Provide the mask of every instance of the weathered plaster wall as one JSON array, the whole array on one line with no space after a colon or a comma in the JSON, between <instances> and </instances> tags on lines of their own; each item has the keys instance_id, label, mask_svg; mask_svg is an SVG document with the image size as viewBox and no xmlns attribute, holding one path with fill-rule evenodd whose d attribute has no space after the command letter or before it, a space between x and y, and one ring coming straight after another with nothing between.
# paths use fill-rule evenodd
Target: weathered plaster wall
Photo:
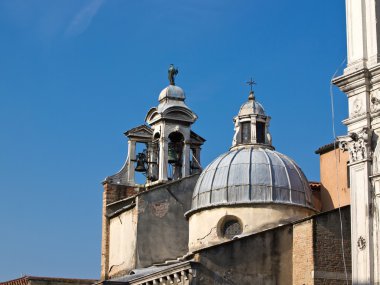
<instances>
[{"instance_id":1,"label":"weathered plaster wall","mask_svg":"<svg viewBox=\"0 0 380 285\"><path fill-rule=\"evenodd\" d=\"M287 225L270 230L265 231L249 236L204 249L200 250L196 253L196 260L200 262L203 268L194 280L192 284L202 285L211 284L246 284L285 285L292 284L292 225Z\"/></svg>"},{"instance_id":2,"label":"weathered plaster wall","mask_svg":"<svg viewBox=\"0 0 380 285\"><path fill-rule=\"evenodd\" d=\"M188 222L184 216L185 212L189 210L191 206L191 199L194 187L199 175L194 175L183 179L159 186L155 188L140 194L137 199L138 216L137 235L137 262L136 267L139 268L149 266L155 263L159 263L181 257L188 252L188 245L189 227Z\"/></svg>"},{"instance_id":3,"label":"weathered plaster wall","mask_svg":"<svg viewBox=\"0 0 380 285\"><path fill-rule=\"evenodd\" d=\"M134 268L136 261L136 250L137 216L137 208L133 208L124 212L117 216L113 217L110 221L110 230L109 253L109 265L108 274L112 277L125 273Z\"/></svg>"},{"instance_id":4,"label":"weathered plaster wall","mask_svg":"<svg viewBox=\"0 0 380 285\"><path fill-rule=\"evenodd\" d=\"M230 207L222 207L205 210L195 213L189 217L189 247L190 251L221 243L228 240L221 236L220 229L223 219L227 216L235 216L242 222L243 234L247 234L260 231L301 219L316 213L314 211L301 207L278 204L259 204L257 205L253 205Z\"/></svg>"},{"instance_id":5,"label":"weathered plaster wall","mask_svg":"<svg viewBox=\"0 0 380 285\"><path fill-rule=\"evenodd\" d=\"M320 168L321 190L320 194L322 207L321 211L328 211L339 207L339 201L341 207L350 204L350 190L348 184L348 170L347 166L348 158L348 152L344 152L337 147L335 154L333 149L320 155ZM336 160L337 158L338 180L336 173Z\"/></svg>"},{"instance_id":6,"label":"weathered plaster wall","mask_svg":"<svg viewBox=\"0 0 380 285\"><path fill-rule=\"evenodd\" d=\"M103 193L102 216L102 233L101 256L101 279L108 279L109 261L109 250L110 228L110 219L107 215L108 207L109 204L116 202L130 196L135 195L138 191L138 187L132 187L120 185L112 184L104 181L103 185L104 189Z\"/></svg>"}]
</instances>

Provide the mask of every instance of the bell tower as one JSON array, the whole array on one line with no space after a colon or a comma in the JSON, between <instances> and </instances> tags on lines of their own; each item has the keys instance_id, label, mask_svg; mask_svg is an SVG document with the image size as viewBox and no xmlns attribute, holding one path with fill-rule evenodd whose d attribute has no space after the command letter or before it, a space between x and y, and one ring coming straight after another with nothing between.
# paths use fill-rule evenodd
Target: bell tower
<instances>
[{"instance_id":1,"label":"bell tower","mask_svg":"<svg viewBox=\"0 0 380 285\"><path fill-rule=\"evenodd\" d=\"M124 133L128 138L128 157L122 169L117 173L111 176L107 177L105 181L114 184L129 186L144 186L136 183L135 177L136 172L141 172L146 177L145 186L151 186L182 178L201 171L200 156L201 147L205 140L191 130L192 124L197 120L197 116L185 103L185 94L182 88L175 85L175 77L178 73L178 69L171 64L168 70L169 85L161 91L158 99L159 103L157 107L151 108L148 112L145 119L146 124L134 128ZM145 148L140 152L136 151L139 144Z\"/></svg>"},{"instance_id":2,"label":"bell tower","mask_svg":"<svg viewBox=\"0 0 380 285\"><path fill-rule=\"evenodd\" d=\"M185 103L185 94L182 88L175 85L175 77L179 71L171 64L168 71L169 85L161 91L158 99L160 104L157 107L151 108L146 117L145 122L152 128L154 141L153 144L153 152L157 162L157 167L154 174L157 178L157 182L164 182L170 180L176 180L189 175L200 171L200 148L205 140L191 131L192 124L197 120L197 116Z\"/></svg>"},{"instance_id":3,"label":"bell tower","mask_svg":"<svg viewBox=\"0 0 380 285\"><path fill-rule=\"evenodd\" d=\"M145 259L138 257L146 248L145 244L152 246L149 239L139 239L140 235L148 230L154 231L154 227L151 228L148 221L157 218L155 223L157 231L164 230L161 234L161 240L171 244L169 252L177 254L186 245L187 241L181 243L173 242L173 240L185 240L180 238L188 235L187 221L177 221L177 215L166 215L168 210L177 213L177 206L184 211L183 204L179 202L180 207L174 201L169 210L168 204L171 196L166 199L162 200L160 195L167 195L166 186L159 186L170 181L179 180L188 176L201 172L200 150L205 140L190 129L192 125L197 119L197 115L185 104L185 94L181 87L175 86L175 77L179 72L172 64L168 71L169 85L161 91L158 99L159 105L150 109L146 116L144 124L131 129L124 133L128 140L128 156L121 170L115 174L107 177L103 182L102 248L101 267L101 278L106 279L125 270L130 270L135 268L148 260L154 260L150 250ZM185 200L191 199L193 187L188 181L196 182L197 175L183 182L179 181L174 185L186 185L179 188ZM171 234L171 230L174 223L176 224L176 235ZM175 218L175 222L161 222ZM144 175L137 176L138 172ZM147 206L150 210L145 212ZM179 216L183 217L183 213ZM145 223L141 221L145 219Z\"/></svg>"}]
</instances>

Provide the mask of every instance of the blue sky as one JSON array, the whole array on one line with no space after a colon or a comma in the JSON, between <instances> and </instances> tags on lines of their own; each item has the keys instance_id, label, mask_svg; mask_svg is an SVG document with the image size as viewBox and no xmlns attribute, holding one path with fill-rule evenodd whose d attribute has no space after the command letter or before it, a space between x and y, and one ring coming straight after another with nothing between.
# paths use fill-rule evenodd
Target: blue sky
<instances>
[{"instance_id":1,"label":"blue sky","mask_svg":"<svg viewBox=\"0 0 380 285\"><path fill-rule=\"evenodd\" d=\"M0 0L0 175L1 181L0 222L2 226L0 238L0 281L27 275L90 278L98 278L100 273L101 213L102 187L100 183L105 177L118 171L126 158L127 144L123 132L144 122L146 112L157 103L158 94L167 84L167 68L171 62L180 68L176 83L186 91L188 104L199 117L193 129L207 140L202 151L203 166L230 147L233 134L232 118L247 98L250 88L244 83L252 76L258 84L255 88L256 97L271 117L271 131L275 149L295 159L310 180L319 180L319 157L313 153L320 146L332 141L332 135L329 87L331 77L346 56L344 0L297 0L287 1L261 0L211 1L159 0L151 1L95 0ZM346 96L334 88L337 135L345 134L345 127L340 123L347 115Z\"/></svg>"}]
</instances>

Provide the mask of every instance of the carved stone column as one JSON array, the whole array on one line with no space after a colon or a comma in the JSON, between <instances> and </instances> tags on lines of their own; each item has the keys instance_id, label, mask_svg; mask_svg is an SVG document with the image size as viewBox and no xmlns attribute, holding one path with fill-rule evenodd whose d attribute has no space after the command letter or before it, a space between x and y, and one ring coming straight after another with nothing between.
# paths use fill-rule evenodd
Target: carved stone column
<instances>
[{"instance_id":1,"label":"carved stone column","mask_svg":"<svg viewBox=\"0 0 380 285\"><path fill-rule=\"evenodd\" d=\"M168 179L168 169L167 171L168 163L168 145L167 140L165 137L161 137L159 141L159 180L162 181L167 181Z\"/></svg>"},{"instance_id":2,"label":"carved stone column","mask_svg":"<svg viewBox=\"0 0 380 285\"><path fill-rule=\"evenodd\" d=\"M185 141L184 144L183 148L182 161L182 177L185 177L189 175L190 173L190 146L188 141Z\"/></svg>"},{"instance_id":3,"label":"carved stone column","mask_svg":"<svg viewBox=\"0 0 380 285\"><path fill-rule=\"evenodd\" d=\"M136 159L136 141L132 140L129 140L128 143L128 166L127 179L129 184L134 185L135 183L135 170L134 161L132 161Z\"/></svg>"},{"instance_id":4,"label":"carved stone column","mask_svg":"<svg viewBox=\"0 0 380 285\"><path fill-rule=\"evenodd\" d=\"M155 142L149 142L148 145L148 151L149 159L148 157L149 167L148 176L150 181L154 181L158 179L158 143L154 141Z\"/></svg>"},{"instance_id":5,"label":"carved stone column","mask_svg":"<svg viewBox=\"0 0 380 285\"><path fill-rule=\"evenodd\" d=\"M339 137L340 147L345 151L349 151L349 167L351 198L351 236L352 258L352 284L373 284L374 269L373 264L373 228L371 216L372 202L372 193L369 179L371 171L371 132L368 128L364 128L356 133L352 133L347 136Z\"/></svg>"},{"instance_id":6,"label":"carved stone column","mask_svg":"<svg viewBox=\"0 0 380 285\"><path fill-rule=\"evenodd\" d=\"M257 135L256 130L257 130L256 126L257 120L255 116L252 116L251 119L251 143L257 143Z\"/></svg>"}]
</instances>

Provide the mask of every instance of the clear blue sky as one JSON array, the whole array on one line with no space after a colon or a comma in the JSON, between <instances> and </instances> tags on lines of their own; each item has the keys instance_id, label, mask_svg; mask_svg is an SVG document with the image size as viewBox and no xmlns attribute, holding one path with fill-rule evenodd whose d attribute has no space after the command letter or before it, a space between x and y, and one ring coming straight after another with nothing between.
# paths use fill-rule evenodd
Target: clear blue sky
<instances>
[{"instance_id":1,"label":"clear blue sky","mask_svg":"<svg viewBox=\"0 0 380 285\"><path fill-rule=\"evenodd\" d=\"M0 281L19 277L23 274L43 276L98 278L100 272L101 218L102 180L120 169L126 157L127 145L123 132L142 123L149 108L156 105L159 93L167 84L167 67L172 62L181 69L176 83L185 90L188 104L199 117L193 129L207 139L202 158L204 166L229 148L233 133L232 118L247 98L249 90L245 83L252 75L258 84L255 88L256 96L271 117L271 133L277 150L292 157L302 168L310 180L319 180L319 157L313 153L319 146L332 142L329 84L331 77L346 55L344 0L295 0L289 1L259 0L235 1L135 0L0 0L0 172L1 184L0 225ZM345 134L345 127L339 122L347 116L346 97L335 88L336 119L338 134Z\"/></svg>"}]
</instances>

